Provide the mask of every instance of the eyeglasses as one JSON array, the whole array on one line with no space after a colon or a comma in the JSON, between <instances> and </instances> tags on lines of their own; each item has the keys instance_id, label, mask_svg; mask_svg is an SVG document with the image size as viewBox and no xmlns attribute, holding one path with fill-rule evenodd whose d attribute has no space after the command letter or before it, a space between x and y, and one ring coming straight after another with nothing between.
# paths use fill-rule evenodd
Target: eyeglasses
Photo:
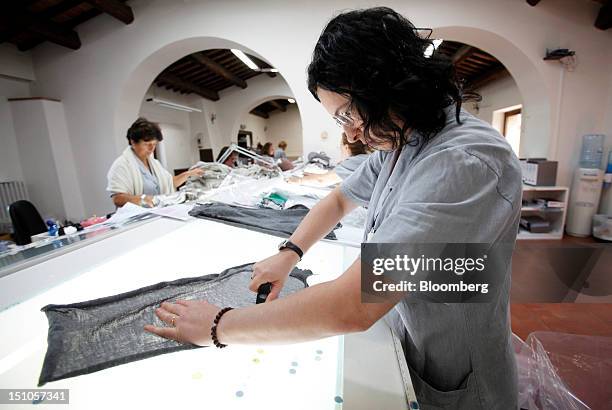
<instances>
[{"instance_id":1,"label":"eyeglasses","mask_svg":"<svg viewBox=\"0 0 612 410\"><path fill-rule=\"evenodd\" d=\"M354 126L354 121L351 117L349 111L336 115L332 117L340 127L346 127L350 128Z\"/></svg>"}]
</instances>

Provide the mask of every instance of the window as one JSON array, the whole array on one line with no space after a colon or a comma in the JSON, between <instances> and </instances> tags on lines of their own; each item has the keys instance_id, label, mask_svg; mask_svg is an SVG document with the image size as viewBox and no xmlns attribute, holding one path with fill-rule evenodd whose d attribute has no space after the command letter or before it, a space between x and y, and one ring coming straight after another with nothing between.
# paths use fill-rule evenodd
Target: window
<instances>
[{"instance_id":1,"label":"window","mask_svg":"<svg viewBox=\"0 0 612 410\"><path fill-rule=\"evenodd\" d=\"M519 151L521 131L522 112L521 108L517 108L503 113L503 120L502 133L507 140L510 145L517 156L519 155Z\"/></svg>"}]
</instances>

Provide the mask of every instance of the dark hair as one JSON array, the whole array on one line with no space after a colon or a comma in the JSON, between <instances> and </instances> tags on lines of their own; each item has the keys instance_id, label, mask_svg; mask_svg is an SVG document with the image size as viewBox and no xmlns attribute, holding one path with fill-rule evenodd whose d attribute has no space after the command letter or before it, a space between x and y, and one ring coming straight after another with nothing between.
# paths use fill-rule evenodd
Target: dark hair
<instances>
[{"instance_id":1,"label":"dark hair","mask_svg":"<svg viewBox=\"0 0 612 410\"><path fill-rule=\"evenodd\" d=\"M222 147L216 159L216 161L217 163L220 159L225 153L229 148L228 146L223 146L225 147ZM229 157L228 155L228 158L231 157L231 153Z\"/></svg>"},{"instance_id":2,"label":"dark hair","mask_svg":"<svg viewBox=\"0 0 612 410\"><path fill-rule=\"evenodd\" d=\"M342 132L342 144L348 148L351 156L356 156L362 154L366 154L370 153L370 148L359 140L357 140L351 144L348 140L346 133Z\"/></svg>"},{"instance_id":3,"label":"dark hair","mask_svg":"<svg viewBox=\"0 0 612 410\"><path fill-rule=\"evenodd\" d=\"M149 141L155 139L159 141L163 141L161 130L158 124L150 121L143 117L139 117L130 127L127 132L127 136L128 142L132 142L137 143L141 141Z\"/></svg>"},{"instance_id":4,"label":"dark hair","mask_svg":"<svg viewBox=\"0 0 612 410\"><path fill-rule=\"evenodd\" d=\"M410 130L416 130L426 141L436 135L446 124L445 108L456 103L456 118L458 123L462 100L466 99L456 79L454 67L451 61L440 53L433 53L429 58L425 56L425 50L433 43L429 38L420 36L415 26L407 19L388 7L376 7L342 13L331 20L321 34L314 50L312 60L308 67L308 88L315 98L319 99L316 92L318 87L346 96L350 102L350 109L356 111L363 121L365 140L380 143L391 142L395 148L414 141L407 135ZM404 122L401 128L393 121L393 117Z\"/></svg>"},{"instance_id":5,"label":"dark hair","mask_svg":"<svg viewBox=\"0 0 612 410\"><path fill-rule=\"evenodd\" d=\"M270 147L271 148L273 147L273 144L270 142L266 142L263 146L262 151L262 155L269 156Z\"/></svg>"}]
</instances>

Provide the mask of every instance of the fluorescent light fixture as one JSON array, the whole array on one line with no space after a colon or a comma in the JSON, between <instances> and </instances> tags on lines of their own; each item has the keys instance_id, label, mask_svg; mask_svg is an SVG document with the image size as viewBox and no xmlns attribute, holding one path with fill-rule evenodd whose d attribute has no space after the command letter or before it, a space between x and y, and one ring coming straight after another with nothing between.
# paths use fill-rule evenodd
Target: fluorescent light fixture
<instances>
[{"instance_id":1,"label":"fluorescent light fixture","mask_svg":"<svg viewBox=\"0 0 612 410\"><path fill-rule=\"evenodd\" d=\"M237 57L246 65L253 70L258 70L260 69L245 53L240 50L236 49L231 49L232 53Z\"/></svg>"},{"instance_id":2,"label":"fluorescent light fixture","mask_svg":"<svg viewBox=\"0 0 612 410\"><path fill-rule=\"evenodd\" d=\"M169 101L163 100L156 98L149 98L145 101L150 102L152 102L160 106L177 110L189 112L202 112L202 110L196 108L183 105L179 104Z\"/></svg>"},{"instance_id":3,"label":"fluorescent light fixture","mask_svg":"<svg viewBox=\"0 0 612 410\"><path fill-rule=\"evenodd\" d=\"M435 39L431 42L434 44L430 44L426 49L424 53L424 56L427 58L431 57L431 56L434 52L439 46L443 41L442 39Z\"/></svg>"},{"instance_id":4,"label":"fluorescent light fixture","mask_svg":"<svg viewBox=\"0 0 612 410\"><path fill-rule=\"evenodd\" d=\"M279 71L278 69L274 68L260 68L256 70L254 71L256 71L264 73L272 72L273 73L278 73Z\"/></svg>"},{"instance_id":5,"label":"fluorescent light fixture","mask_svg":"<svg viewBox=\"0 0 612 410\"><path fill-rule=\"evenodd\" d=\"M292 98L288 98L287 100L290 104L294 104L295 102L296 101Z\"/></svg>"}]
</instances>

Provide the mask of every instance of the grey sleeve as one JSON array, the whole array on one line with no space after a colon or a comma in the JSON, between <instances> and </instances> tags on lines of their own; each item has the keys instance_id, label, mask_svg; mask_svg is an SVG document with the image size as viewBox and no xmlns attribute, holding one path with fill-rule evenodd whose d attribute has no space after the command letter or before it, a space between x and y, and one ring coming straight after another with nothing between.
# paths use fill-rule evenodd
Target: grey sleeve
<instances>
[{"instance_id":1,"label":"grey sleeve","mask_svg":"<svg viewBox=\"0 0 612 410\"><path fill-rule=\"evenodd\" d=\"M397 206L376 228L371 242L423 243L428 242L491 242L513 219L517 211L510 202L498 192L498 175L484 161L461 148L442 150L423 159L411 169L403 180Z\"/></svg>"},{"instance_id":2,"label":"grey sleeve","mask_svg":"<svg viewBox=\"0 0 612 410\"><path fill-rule=\"evenodd\" d=\"M342 193L351 200L361 206L367 207L370 201L373 190L381 170L385 153L378 151L369 156L354 172L343 181L340 187Z\"/></svg>"}]
</instances>

